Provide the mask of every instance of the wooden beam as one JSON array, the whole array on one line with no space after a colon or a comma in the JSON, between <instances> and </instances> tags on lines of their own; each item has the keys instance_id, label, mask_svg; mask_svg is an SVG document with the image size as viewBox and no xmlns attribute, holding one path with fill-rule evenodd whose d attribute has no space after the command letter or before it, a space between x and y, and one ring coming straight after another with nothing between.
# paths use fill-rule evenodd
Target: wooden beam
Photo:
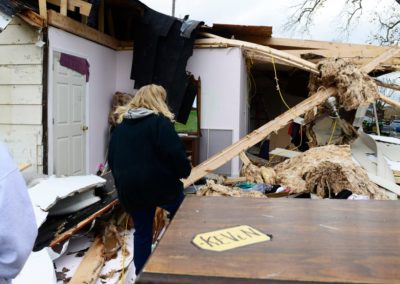
<instances>
[{"instance_id":1,"label":"wooden beam","mask_svg":"<svg viewBox=\"0 0 400 284\"><path fill-rule=\"evenodd\" d=\"M47 9L46 0L39 0L39 13L41 17L45 20L47 19Z\"/></svg>"},{"instance_id":2,"label":"wooden beam","mask_svg":"<svg viewBox=\"0 0 400 284\"><path fill-rule=\"evenodd\" d=\"M210 158L194 168L193 168L189 177L183 181L185 188L192 184L207 174L215 170L229 161L243 151L244 151L260 141L273 132L277 131L282 128L299 115L301 115L326 101L327 98L336 94L336 88L328 88L328 89L320 91L309 97L291 109L280 115L266 124L255 130L241 139Z\"/></svg>"},{"instance_id":3,"label":"wooden beam","mask_svg":"<svg viewBox=\"0 0 400 284\"><path fill-rule=\"evenodd\" d=\"M61 14L65 16L67 16L67 0L60 0L60 14Z\"/></svg>"},{"instance_id":4,"label":"wooden beam","mask_svg":"<svg viewBox=\"0 0 400 284\"><path fill-rule=\"evenodd\" d=\"M38 14L32 11L33 10L26 9L17 14L20 18L30 25L37 28L42 28L46 26L46 20Z\"/></svg>"},{"instance_id":5,"label":"wooden beam","mask_svg":"<svg viewBox=\"0 0 400 284\"><path fill-rule=\"evenodd\" d=\"M67 9L71 11L76 11L77 7L79 10L80 15L89 16L92 6L92 4L81 0L48 0L46 1L50 3L57 6L60 6L60 13L66 16L66 12L65 10L65 14L62 13L61 9L66 9L62 7L64 6L64 1L67 5Z\"/></svg>"},{"instance_id":6,"label":"wooden beam","mask_svg":"<svg viewBox=\"0 0 400 284\"><path fill-rule=\"evenodd\" d=\"M400 91L400 85L395 84L391 83L386 83L379 80L378 79L374 79L375 82L378 86L394 90L399 91Z\"/></svg>"},{"instance_id":7,"label":"wooden beam","mask_svg":"<svg viewBox=\"0 0 400 284\"><path fill-rule=\"evenodd\" d=\"M119 41L119 45L117 50L119 51L124 50L132 50L134 49L134 45L133 41Z\"/></svg>"},{"instance_id":8,"label":"wooden beam","mask_svg":"<svg viewBox=\"0 0 400 284\"><path fill-rule=\"evenodd\" d=\"M210 39L202 39L196 40L196 44L208 44L212 43L219 44L227 44L230 46L236 47L245 48L258 53L278 59L284 62L300 68L307 71L318 74L319 72L315 64L308 61L279 50L278 50L265 46L248 42L237 40L232 39L228 39L211 34L207 33L201 33L205 36L212 38Z\"/></svg>"},{"instance_id":9,"label":"wooden beam","mask_svg":"<svg viewBox=\"0 0 400 284\"><path fill-rule=\"evenodd\" d=\"M96 282L103 266L105 262L104 249L104 245L101 236L97 236L89 249L85 254L75 273L71 279L69 283L72 284L83 284L81 283L89 284L97 283Z\"/></svg>"},{"instance_id":10,"label":"wooden beam","mask_svg":"<svg viewBox=\"0 0 400 284\"><path fill-rule=\"evenodd\" d=\"M252 63L265 63L272 64L272 58L263 54L255 52L248 50L244 50L244 54L246 58L250 59ZM294 64L281 61L280 59L274 59L276 65L277 64L284 65L286 66L300 68L300 69L302 68Z\"/></svg>"},{"instance_id":11,"label":"wooden beam","mask_svg":"<svg viewBox=\"0 0 400 284\"><path fill-rule=\"evenodd\" d=\"M91 7L92 9L92 4L81 0L68 0L68 5L72 5L74 8L77 7L79 8L80 15L81 14L85 16L89 16L90 15Z\"/></svg>"},{"instance_id":12,"label":"wooden beam","mask_svg":"<svg viewBox=\"0 0 400 284\"><path fill-rule=\"evenodd\" d=\"M388 104L392 105L392 106L397 108L400 109L400 102L394 100L382 94L380 94L380 98L378 98Z\"/></svg>"},{"instance_id":13,"label":"wooden beam","mask_svg":"<svg viewBox=\"0 0 400 284\"><path fill-rule=\"evenodd\" d=\"M239 155L240 158L244 165L247 165L251 163L251 161L250 160L244 152L241 152Z\"/></svg>"},{"instance_id":14,"label":"wooden beam","mask_svg":"<svg viewBox=\"0 0 400 284\"><path fill-rule=\"evenodd\" d=\"M72 228L61 234L55 239L51 242L49 246L53 247L68 239L84 227L93 221L97 217L102 215L111 209L115 206L119 204L119 200L114 200L109 204L84 220L82 221Z\"/></svg>"},{"instance_id":15,"label":"wooden beam","mask_svg":"<svg viewBox=\"0 0 400 284\"><path fill-rule=\"evenodd\" d=\"M354 54L354 56L365 56L364 52L375 53L367 56L370 57L375 57L390 48L380 46L365 44L356 44L342 43L330 41L326 41L306 40L300 39L280 38L272 37L264 39L263 45L274 47L280 50L287 50L285 49L295 50L297 49L310 50L311 53L313 49L317 50L321 50L341 52L345 52Z\"/></svg>"},{"instance_id":16,"label":"wooden beam","mask_svg":"<svg viewBox=\"0 0 400 284\"><path fill-rule=\"evenodd\" d=\"M85 25L70 18L62 15L54 11L50 10L48 12L48 24L66 31L84 38L100 44L115 50L119 47L119 42L118 40L95 29Z\"/></svg>"},{"instance_id":17,"label":"wooden beam","mask_svg":"<svg viewBox=\"0 0 400 284\"><path fill-rule=\"evenodd\" d=\"M394 47L396 48L392 48L383 53L379 56L374 59L360 68L360 70L366 73L369 73L374 70L376 66L377 66L383 62L393 57L400 52L400 48Z\"/></svg>"}]
</instances>

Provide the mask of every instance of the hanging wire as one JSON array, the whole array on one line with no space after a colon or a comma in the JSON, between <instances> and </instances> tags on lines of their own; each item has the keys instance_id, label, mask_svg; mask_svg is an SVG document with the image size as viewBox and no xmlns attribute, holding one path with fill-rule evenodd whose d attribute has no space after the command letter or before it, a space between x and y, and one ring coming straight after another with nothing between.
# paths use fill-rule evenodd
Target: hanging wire
<instances>
[{"instance_id":1,"label":"hanging wire","mask_svg":"<svg viewBox=\"0 0 400 284\"><path fill-rule=\"evenodd\" d=\"M276 89L283 103L288 110L292 112L292 114L296 115L292 109L287 103L284 98L279 84L279 79L277 73L274 57L271 57L274 73L274 77L276 84ZM298 145L295 145L295 147L291 149L288 149L292 151L297 149L302 145L303 141L303 125L300 125L300 141ZM278 156L278 154L283 153L283 151L281 151L274 155L274 156L269 162L270 165L274 160L274 158Z\"/></svg>"},{"instance_id":2,"label":"hanging wire","mask_svg":"<svg viewBox=\"0 0 400 284\"><path fill-rule=\"evenodd\" d=\"M328 144L326 145L330 145L332 141L334 133L336 129L337 119L334 119L333 127L332 128L332 132L328 141Z\"/></svg>"}]
</instances>

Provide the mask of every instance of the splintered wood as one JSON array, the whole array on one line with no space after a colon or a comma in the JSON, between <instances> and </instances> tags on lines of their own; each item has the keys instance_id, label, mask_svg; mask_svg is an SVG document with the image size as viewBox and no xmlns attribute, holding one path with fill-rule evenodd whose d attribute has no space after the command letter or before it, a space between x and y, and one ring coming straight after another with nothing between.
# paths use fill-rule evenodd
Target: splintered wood
<instances>
[{"instance_id":1,"label":"splintered wood","mask_svg":"<svg viewBox=\"0 0 400 284\"><path fill-rule=\"evenodd\" d=\"M105 261L104 252L104 245L102 241L101 237L97 237L84 257L82 261L75 274L69 283L72 284L81 284L83 283L88 284L95 283L101 270L103 266Z\"/></svg>"},{"instance_id":2,"label":"splintered wood","mask_svg":"<svg viewBox=\"0 0 400 284\"><path fill-rule=\"evenodd\" d=\"M331 59L322 61L318 64L319 74L310 74L309 88L311 96L322 88L337 87L337 95L340 105L347 111L358 108L358 106L373 102L380 97L376 84L371 77L369 77L367 73L363 72L348 60L340 59Z\"/></svg>"},{"instance_id":3,"label":"splintered wood","mask_svg":"<svg viewBox=\"0 0 400 284\"><path fill-rule=\"evenodd\" d=\"M348 189L355 194L366 195L373 199L388 199L383 190L379 189L375 184L370 181L366 172L352 161L350 147L346 145L341 146L330 145L311 149L298 156L285 161L278 165L274 168L277 175L277 182L282 185L289 188L293 193L310 192L324 198L335 195L344 189Z\"/></svg>"}]
</instances>

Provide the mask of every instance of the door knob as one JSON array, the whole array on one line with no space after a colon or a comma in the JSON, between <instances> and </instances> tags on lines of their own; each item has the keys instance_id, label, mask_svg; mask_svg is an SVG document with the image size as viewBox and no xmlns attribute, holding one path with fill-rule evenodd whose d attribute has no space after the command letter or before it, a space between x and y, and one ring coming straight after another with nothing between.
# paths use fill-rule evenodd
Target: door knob
<instances>
[{"instance_id":1,"label":"door knob","mask_svg":"<svg viewBox=\"0 0 400 284\"><path fill-rule=\"evenodd\" d=\"M84 125L83 124L82 129L83 131L87 131L88 130L88 126Z\"/></svg>"}]
</instances>

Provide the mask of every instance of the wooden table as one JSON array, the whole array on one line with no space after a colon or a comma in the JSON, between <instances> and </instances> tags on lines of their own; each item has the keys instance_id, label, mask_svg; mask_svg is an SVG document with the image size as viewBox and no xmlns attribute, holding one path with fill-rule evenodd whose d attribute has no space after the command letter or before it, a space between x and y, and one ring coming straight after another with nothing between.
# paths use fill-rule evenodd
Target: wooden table
<instances>
[{"instance_id":1,"label":"wooden table","mask_svg":"<svg viewBox=\"0 0 400 284\"><path fill-rule=\"evenodd\" d=\"M226 197L187 197L158 246L139 277L136 283L297 283L325 282L346 283L400 283L400 203L396 201L353 201L345 200L257 199ZM248 225L272 236L272 240L221 252L214 252L197 248L191 242L196 234L232 227L237 225Z\"/></svg>"}]
</instances>

